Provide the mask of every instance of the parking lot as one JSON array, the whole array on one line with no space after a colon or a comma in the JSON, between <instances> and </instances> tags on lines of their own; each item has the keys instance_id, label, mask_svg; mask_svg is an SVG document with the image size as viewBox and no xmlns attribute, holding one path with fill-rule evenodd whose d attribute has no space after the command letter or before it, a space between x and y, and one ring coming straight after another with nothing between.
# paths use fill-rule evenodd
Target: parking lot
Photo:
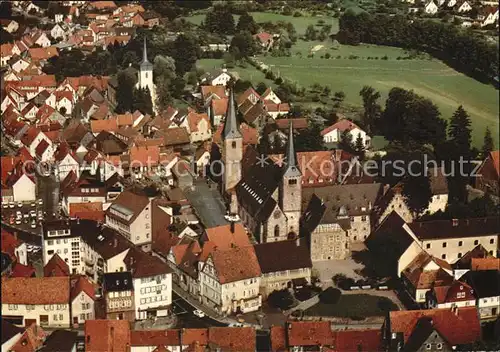
<instances>
[{"instance_id":1,"label":"parking lot","mask_svg":"<svg viewBox=\"0 0 500 352\"><path fill-rule=\"evenodd\" d=\"M40 232L40 225L46 215L43 206L43 202L39 201L34 201L32 202L2 203L2 223L6 224L14 228L24 231L31 232Z\"/></svg>"}]
</instances>

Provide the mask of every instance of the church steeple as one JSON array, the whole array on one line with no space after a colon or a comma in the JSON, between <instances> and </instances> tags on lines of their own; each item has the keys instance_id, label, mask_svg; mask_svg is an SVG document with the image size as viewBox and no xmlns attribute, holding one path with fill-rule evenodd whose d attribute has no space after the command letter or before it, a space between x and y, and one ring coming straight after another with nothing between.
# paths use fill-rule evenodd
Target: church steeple
<instances>
[{"instance_id":1,"label":"church steeple","mask_svg":"<svg viewBox=\"0 0 500 352\"><path fill-rule=\"evenodd\" d=\"M234 101L234 97L233 88L230 91L230 96L228 100L228 105L226 113L223 132L221 137L225 140L230 139L242 138L241 132L240 132L236 116L236 110Z\"/></svg>"},{"instance_id":2,"label":"church steeple","mask_svg":"<svg viewBox=\"0 0 500 352\"><path fill-rule=\"evenodd\" d=\"M143 59L141 63L141 65L145 63L151 63L148 61L147 52L146 38L144 38L143 47Z\"/></svg>"},{"instance_id":3,"label":"church steeple","mask_svg":"<svg viewBox=\"0 0 500 352\"><path fill-rule=\"evenodd\" d=\"M292 121L290 121L289 128L289 132L287 148L286 153L286 168L284 172L283 177L300 177L301 173L297 165L296 155L294 146L293 125Z\"/></svg>"}]
</instances>

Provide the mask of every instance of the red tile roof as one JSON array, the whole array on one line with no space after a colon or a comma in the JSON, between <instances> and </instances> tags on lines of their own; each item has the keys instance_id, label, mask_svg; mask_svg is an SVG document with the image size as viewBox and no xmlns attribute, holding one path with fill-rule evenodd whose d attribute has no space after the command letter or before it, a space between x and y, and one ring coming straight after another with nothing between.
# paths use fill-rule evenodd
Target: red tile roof
<instances>
[{"instance_id":1,"label":"red tile roof","mask_svg":"<svg viewBox=\"0 0 500 352\"><path fill-rule=\"evenodd\" d=\"M214 116L218 116L222 115L223 116L225 115L227 110L228 101L227 97L222 99L214 99L211 101L211 105Z\"/></svg>"},{"instance_id":2,"label":"red tile roof","mask_svg":"<svg viewBox=\"0 0 500 352\"><path fill-rule=\"evenodd\" d=\"M49 143L44 139L42 139L35 149L35 154L40 158L42 157L44 152L46 151L49 146Z\"/></svg>"},{"instance_id":3,"label":"red tile roof","mask_svg":"<svg viewBox=\"0 0 500 352\"><path fill-rule=\"evenodd\" d=\"M287 351L286 346L287 343L286 338L286 332L284 327L282 326L272 326L270 331L271 349L273 351L279 352L283 352Z\"/></svg>"},{"instance_id":4,"label":"red tile roof","mask_svg":"<svg viewBox=\"0 0 500 352\"><path fill-rule=\"evenodd\" d=\"M71 218L75 218L92 220L100 222L104 222L105 218L105 213L103 209L103 205L102 202L85 202L81 203L70 203L69 208L69 215Z\"/></svg>"},{"instance_id":5,"label":"red tile roof","mask_svg":"<svg viewBox=\"0 0 500 352\"><path fill-rule=\"evenodd\" d=\"M331 346L335 345L335 336L331 329L331 324L327 321L322 322L318 321L298 321L296 322L290 322L288 326L288 338L289 346Z\"/></svg>"},{"instance_id":6,"label":"red tile roof","mask_svg":"<svg viewBox=\"0 0 500 352\"><path fill-rule=\"evenodd\" d=\"M323 136L327 134L332 131L336 130L336 129L342 132L346 130L350 131L351 130L355 128L362 129L353 122L346 119L342 119L336 123L326 128L321 131L321 135Z\"/></svg>"},{"instance_id":7,"label":"red tile roof","mask_svg":"<svg viewBox=\"0 0 500 352\"><path fill-rule=\"evenodd\" d=\"M2 227L1 230L1 251L8 254L14 261L15 257L15 249L19 247L19 246L23 244L23 242L19 240L16 236Z\"/></svg>"},{"instance_id":8,"label":"red tile roof","mask_svg":"<svg viewBox=\"0 0 500 352\"><path fill-rule=\"evenodd\" d=\"M34 277L35 275L35 269L30 265L26 266L19 263L15 263L11 273L10 278L25 278Z\"/></svg>"},{"instance_id":9,"label":"red tile roof","mask_svg":"<svg viewBox=\"0 0 500 352\"><path fill-rule=\"evenodd\" d=\"M468 344L480 340L481 334L481 330L477 310L475 306L473 307L461 307L457 309L456 313L449 309L414 310L410 311L394 311L390 312L391 333L403 332L404 338L405 343L413 331L419 319L423 317L428 317L432 318L433 325L438 332L452 345Z\"/></svg>"},{"instance_id":10,"label":"red tile roof","mask_svg":"<svg viewBox=\"0 0 500 352\"><path fill-rule=\"evenodd\" d=\"M102 131L112 132L116 132L118 129L118 123L117 119L116 119L110 118L112 119L102 120L94 120L90 121L92 133L98 133Z\"/></svg>"},{"instance_id":11,"label":"red tile roof","mask_svg":"<svg viewBox=\"0 0 500 352\"><path fill-rule=\"evenodd\" d=\"M234 233L231 232L231 225L223 225L216 227L206 229L206 234L205 238L216 246L218 249L223 250L233 248L234 246L243 247L251 245L248 234L243 225L239 223L234 223Z\"/></svg>"},{"instance_id":12,"label":"red tile roof","mask_svg":"<svg viewBox=\"0 0 500 352\"><path fill-rule=\"evenodd\" d=\"M243 122L240 126L240 131L242 135L243 139L243 144L246 145L253 144L251 145L256 145L258 142L258 130L244 123ZM220 144L222 140L221 141L221 136L224 125L222 122L218 127L216 131L213 136L213 142L217 144Z\"/></svg>"},{"instance_id":13,"label":"red tile roof","mask_svg":"<svg viewBox=\"0 0 500 352\"><path fill-rule=\"evenodd\" d=\"M32 59L37 61L42 60L46 60L52 57L57 56L59 55L56 47L48 47L44 48L32 48L28 49L29 55Z\"/></svg>"},{"instance_id":14,"label":"red tile roof","mask_svg":"<svg viewBox=\"0 0 500 352\"><path fill-rule=\"evenodd\" d=\"M500 177L500 151L498 150L490 152L490 158L491 158L496 171L498 177Z\"/></svg>"},{"instance_id":15,"label":"red tile roof","mask_svg":"<svg viewBox=\"0 0 500 352\"><path fill-rule=\"evenodd\" d=\"M275 123L280 130L288 130L289 128L290 122L292 122L293 129L295 130L304 129L308 127L308 120L305 118L280 118L282 119L277 119L276 118Z\"/></svg>"},{"instance_id":16,"label":"red tile roof","mask_svg":"<svg viewBox=\"0 0 500 352\"><path fill-rule=\"evenodd\" d=\"M209 342L214 344L219 347L223 351L254 352L256 349L256 333L254 328L248 327L235 327L231 328L223 327L211 327L209 330Z\"/></svg>"},{"instance_id":17,"label":"red tile roof","mask_svg":"<svg viewBox=\"0 0 500 352\"><path fill-rule=\"evenodd\" d=\"M273 35L269 33L265 32L261 32L261 33L256 34L255 33L254 38L258 39L261 43L267 43L271 38L272 40Z\"/></svg>"},{"instance_id":18,"label":"red tile roof","mask_svg":"<svg viewBox=\"0 0 500 352\"><path fill-rule=\"evenodd\" d=\"M40 130L35 127L31 126L26 132L22 138L21 137L21 142L26 146L28 147L31 146L31 145L40 132Z\"/></svg>"},{"instance_id":19,"label":"red tile roof","mask_svg":"<svg viewBox=\"0 0 500 352\"><path fill-rule=\"evenodd\" d=\"M68 304L70 296L69 281L69 277L43 277L41 278L16 278L6 279L2 278L1 292L2 294L2 303L9 304L28 304L35 305L58 304Z\"/></svg>"},{"instance_id":20,"label":"red tile roof","mask_svg":"<svg viewBox=\"0 0 500 352\"><path fill-rule=\"evenodd\" d=\"M102 352L106 351L121 352L129 352L129 346L131 335L129 322L126 320L85 320L85 351L90 352Z\"/></svg>"},{"instance_id":21,"label":"red tile roof","mask_svg":"<svg viewBox=\"0 0 500 352\"><path fill-rule=\"evenodd\" d=\"M336 331L336 351L367 351L371 352L384 351L384 348L382 338L382 333L380 329L367 329L365 330L350 330Z\"/></svg>"},{"instance_id":22,"label":"red tile roof","mask_svg":"<svg viewBox=\"0 0 500 352\"><path fill-rule=\"evenodd\" d=\"M187 117L189 125L190 132L192 133L194 132L198 132L198 126L201 121L204 120L206 121L208 130L210 130L211 126L210 125L210 121L208 115L204 113L199 114L193 111L188 114Z\"/></svg>"},{"instance_id":23,"label":"red tile roof","mask_svg":"<svg viewBox=\"0 0 500 352\"><path fill-rule=\"evenodd\" d=\"M500 258L472 258L471 263L471 270L473 271L490 270L500 270Z\"/></svg>"},{"instance_id":24,"label":"red tile roof","mask_svg":"<svg viewBox=\"0 0 500 352\"><path fill-rule=\"evenodd\" d=\"M168 346L179 346L181 343L181 330L177 329L169 329L167 330L139 330L131 331L131 346L161 346L159 345Z\"/></svg>"},{"instance_id":25,"label":"red tile roof","mask_svg":"<svg viewBox=\"0 0 500 352\"><path fill-rule=\"evenodd\" d=\"M206 346L208 343L208 329L202 328L190 328L186 329L182 329L182 345L191 345L196 342L197 342L202 346Z\"/></svg>"},{"instance_id":26,"label":"red tile roof","mask_svg":"<svg viewBox=\"0 0 500 352\"><path fill-rule=\"evenodd\" d=\"M218 250L216 247L209 255L212 259L217 273L218 279L221 284L227 283L258 277L261 275L261 270L253 246L248 246L246 247L237 247L224 250Z\"/></svg>"},{"instance_id":27,"label":"red tile roof","mask_svg":"<svg viewBox=\"0 0 500 352\"><path fill-rule=\"evenodd\" d=\"M224 86L201 86L201 92L204 100L208 99L211 95L215 94L219 100L220 99L227 98L227 97Z\"/></svg>"},{"instance_id":28,"label":"red tile roof","mask_svg":"<svg viewBox=\"0 0 500 352\"><path fill-rule=\"evenodd\" d=\"M72 302L81 292L87 293L86 294L93 300L97 299L96 298L95 292L96 290L96 286L85 276L79 276L72 286L70 294L70 298Z\"/></svg>"},{"instance_id":29,"label":"red tile roof","mask_svg":"<svg viewBox=\"0 0 500 352\"><path fill-rule=\"evenodd\" d=\"M44 276L47 277L68 277L70 274L70 272L68 264L56 253L51 258L44 267Z\"/></svg>"}]
</instances>

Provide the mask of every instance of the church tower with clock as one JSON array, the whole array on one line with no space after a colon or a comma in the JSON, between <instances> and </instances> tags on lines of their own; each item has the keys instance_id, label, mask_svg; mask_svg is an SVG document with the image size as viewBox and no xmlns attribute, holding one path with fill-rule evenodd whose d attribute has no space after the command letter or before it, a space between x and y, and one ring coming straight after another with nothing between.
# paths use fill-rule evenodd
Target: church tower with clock
<instances>
[{"instance_id":1,"label":"church tower with clock","mask_svg":"<svg viewBox=\"0 0 500 352\"><path fill-rule=\"evenodd\" d=\"M137 88L143 89L148 88L151 95L153 97L154 84L153 81L153 65L148 59L147 54L147 50L146 39L144 39L143 50L143 58L140 64L140 69L138 77Z\"/></svg>"}]
</instances>

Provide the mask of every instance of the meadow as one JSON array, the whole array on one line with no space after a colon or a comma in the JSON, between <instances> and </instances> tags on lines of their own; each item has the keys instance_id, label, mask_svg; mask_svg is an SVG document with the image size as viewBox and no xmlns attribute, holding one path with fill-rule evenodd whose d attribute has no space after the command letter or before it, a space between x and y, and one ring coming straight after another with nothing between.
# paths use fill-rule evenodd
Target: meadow
<instances>
[{"instance_id":1,"label":"meadow","mask_svg":"<svg viewBox=\"0 0 500 352\"><path fill-rule=\"evenodd\" d=\"M331 24L333 32L336 33L338 30L338 19L331 17L327 18L326 16L310 16L306 15L299 17L287 16L279 14L263 12L252 12L250 13L257 23L270 22L277 22L279 21L290 22L293 24L298 35L303 35L309 25L316 25L319 19L323 19L326 24ZM200 25L205 18L205 14L198 14L184 18L193 24ZM239 15L233 15L236 24L238 20Z\"/></svg>"}]
</instances>

